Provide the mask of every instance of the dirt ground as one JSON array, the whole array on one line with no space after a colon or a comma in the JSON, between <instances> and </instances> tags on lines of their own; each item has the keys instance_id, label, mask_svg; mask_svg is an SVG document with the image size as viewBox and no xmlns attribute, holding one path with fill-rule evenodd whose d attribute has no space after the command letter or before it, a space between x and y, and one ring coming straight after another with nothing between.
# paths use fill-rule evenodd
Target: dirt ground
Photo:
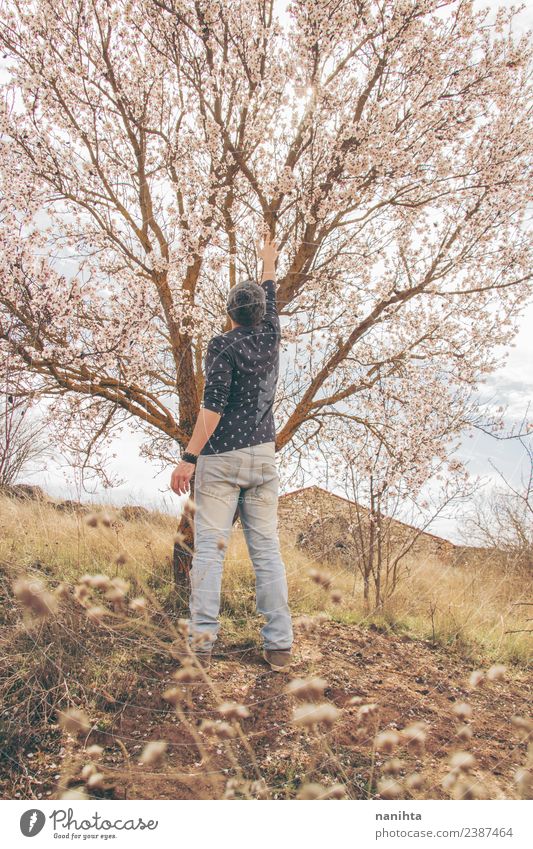
<instances>
[{"instance_id":1,"label":"dirt ground","mask_svg":"<svg viewBox=\"0 0 533 849\"><path fill-rule=\"evenodd\" d=\"M472 691L467 687L470 671L459 654L405 637L398 637L326 620L313 632L297 632L295 663L291 675L271 673L256 648L238 650L221 642L210 670L211 686L204 682L188 684L184 709L188 730L161 695L173 682L171 676L178 664L165 662L144 664L129 689L119 674L115 685L94 694L100 716L90 716L97 726L83 745L97 743L105 747L105 787L94 792L96 797L161 799L220 798L226 791L228 778L265 779L270 798L294 798L300 786L309 781L345 785L348 798L375 798L385 756L377 752L372 763L372 740L377 729L400 728L421 720L427 723L428 733L425 752L400 751L394 754L404 762L403 774L418 772L426 779L420 798L447 798L441 785L452 751L465 748L477 758L473 776L482 781L487 798L519 798L512 777L526 759L526 746L509 720L512 715L526 716L531 699L531 682L525 670L510 669L505 681L490 682ZM61 751L59 735L26 749L19 787L7 791L9 797L51 798L55 795L62 762L64 771L73 757L69 786L80 785L79 765L85 763L79 741L71 751ZM290 678L318 675L327 681L326 699L343 710L334 727L317 736L290 723L295 701L284 692ZM246 704L251 716L242 722L244 736L228 743L197 733L202 720L216 718L215 705L222 700ZM466 746L453 739L458 722L452 711L455 701L471 704L473 737ZM168 742L167 761L161 768L137 763L145 741L164 740ZM348 702L355 695L380 707L374 724L358 735L357 708ZM233 793L240 798L239 780Z\"/></svg>"}]
</instances>

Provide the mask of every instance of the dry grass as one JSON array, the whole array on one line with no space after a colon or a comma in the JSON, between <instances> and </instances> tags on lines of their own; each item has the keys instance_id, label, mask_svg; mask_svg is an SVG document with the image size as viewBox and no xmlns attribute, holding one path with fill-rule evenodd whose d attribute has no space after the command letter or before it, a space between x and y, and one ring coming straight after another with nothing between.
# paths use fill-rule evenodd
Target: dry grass
<instances>
[{"instance_id":1,"label":"dry grass","mask_svg":"<svg viewBox=\"0 0 533 849\"><path fill-rule=\"evenodd\" d=\"M160 513L153 513L149 521L123 522L115 510L102 508L112 521L109 527L100 522L97 532L85 522L85 516L69 512L59 512L45 502L16 500L0 496L0 557L15 562L22 569L32 569L36 563L50 575L72 583L84 572L121 574L137 580L150 580L155 576L162 585L170 586L172 541L176 528L176 519ZM128 553L128 565L121 567L114 562L126 549Z\"/></svg>"},{"instance_id":2,"label":"dry grass","mask_svg":"<svg viewBox=\"0 0 533 849\"><path fill-rule=\"evenodd\" d=\"M223 652L214 669L207 671L191 657L183 659L186 629L174 610L170 555L177 522L163 515L127 523L99 511L96 528L82 516L59 513L46 503L0 500L0 553L3 631L1 691L5 707L0 726L5 762L4 797L197 798L518 798L531 795L531 722L523 714L528 697L522 665L527 658L527 634L504 634L523 625L524 614L514 603L527 597L524 582L500 573L495 565L471 568L411 563L410 575L387 609L378 614L365 611L358 582L344 570L323 568L286 544L284 551L297 636L297 683L288 693L286 677L271 675L257 659L259 621L253 612L254 581L240 533L234 533L228 550L223 589Z\"/></svg>"},{"instance_id":3,"label":"dry grass","mask_svg":"<svg viewBox=\"0 0 533 849\"><path fill-rule=\"evenodd\" d=\"M359 575L338 566L328 566L326 571L296 548L285 543L283 550L288 575L291 604L294 613L309 614L325 611L335 620L346 624L375 625L384 629L412 635L444 646L459 645L467 658L482 663L496 660L527 665L531 658L531 638L526 621L528 608L520 603L533 598L533 580L522 573L505 572L497 562L476 562L469 566L454 566L431 557L411 559L407 564L407 576L383 610L377 611L367 609L364 604L362 581ZM228 550L224 581L225 595L233 615L238 607L250 611L253 597L253 576L242 534L238 531L233 534ZM319 585L309 580L309 573L314 570L325 571L331 576L333 591L325 594Z\"/></svg>"},{"instance_id":4,"label":"dry grass","mask_svg":"<svg viewBox=\"0 0 533 849\"><path fill-rule=\"evenodd\" d=\"M322 568L286 541L283 550L288 576L292 609L297 614L310 614L324 611L340 622L377 625L402 631L443 644L459 643L473 660L528 663L531 650L531 637L525 624L526 608L519 603L531 599L533 582L522 574L503 571L497 562L477 562L470 566L453 566L429 557L408 562L408 576L382 612L369 611L364 607L360 577L340 567L327 567L341 600L324 593L319 585L309 581L309 571ZM111 526L100 525L97 532L86 524L84 517L69 513L59 513L44 503L0 498L0 559L14 562L21 571L34 568L54 578L73 583L85 572L119 575L140 586L145 583L156 588L161 601L172 594L171 554L177 521L166 514L153 514L150 521L112 521ZM254 578L242 533L235 529L228 547L223 586L222 615L234 638L252 639L256 632L256 622L249 614L253 610ZM127 551L127 562L121 565L114 561ZM109 510L110 519L118 515Z\"/></svg>"}]
</instances>

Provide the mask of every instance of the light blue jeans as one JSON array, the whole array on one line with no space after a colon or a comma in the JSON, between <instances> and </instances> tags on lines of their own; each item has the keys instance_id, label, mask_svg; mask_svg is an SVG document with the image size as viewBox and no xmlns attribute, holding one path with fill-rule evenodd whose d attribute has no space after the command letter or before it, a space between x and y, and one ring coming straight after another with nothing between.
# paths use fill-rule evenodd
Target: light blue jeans
<instances>
[{"instance_id":1,"label":"light blue jeans","mask_svg":"<svg viewBox=\"0 0 533 849\"><path fill-rule=\"evenodd\" d=\"M198 456L195 475L194 496L196 507L194 518L194 542L195 548L190 575L191 588L190 601L190 629L193 638L202 634L211 635L198 649L209 650L213 647L219 629L218 619L225 548L231 531L234 514L238 506L245 538L255 573L257 612L266 616L266 622L261 631L264 647L268 649L290 649L293 639L285 568L280 552L277 525L277 508L279 484L274 442L211 455Z\"/></svg>"}]
</instances>

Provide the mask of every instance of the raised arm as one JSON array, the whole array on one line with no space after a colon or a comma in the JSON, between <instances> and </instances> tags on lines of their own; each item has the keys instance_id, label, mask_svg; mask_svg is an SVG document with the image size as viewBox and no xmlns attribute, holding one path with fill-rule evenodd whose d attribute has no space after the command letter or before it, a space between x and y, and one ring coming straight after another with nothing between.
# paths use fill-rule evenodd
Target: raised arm
<instances>
[{"instance_id":1,"label":"raised arm","mask_svg":"<svg viewBox=\"0 0 533 849\"><path fill-rule=\"evenodd\" d=\"M265 317L270 320L275 326L277 331L280 332L280 328L278 315L276 293L276 273L275 266L278 255L277 247L275 241L266 236L264 246L257 245L259 254L263 261L262 286L265 292L266 300L266 312Z\"/></svg>"}]
</instances>

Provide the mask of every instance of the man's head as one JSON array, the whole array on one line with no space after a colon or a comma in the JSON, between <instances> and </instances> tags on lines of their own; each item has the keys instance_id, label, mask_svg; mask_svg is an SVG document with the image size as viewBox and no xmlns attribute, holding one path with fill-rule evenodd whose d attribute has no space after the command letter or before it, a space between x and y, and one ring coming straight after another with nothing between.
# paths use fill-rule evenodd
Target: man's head
<instances>
[{"instance_id":1,"label":"man's head","mask_svg":"<svg viewBox=\"0 0 533 849\"><path fill-rule=\"evenodd\" d=\"M266 302L264 289L254 281L250 280L245 280L235 285L230 291L227 302L227 311L233 321L237 324L246 327L251 327L258 324L263 320L266 309Z\"/></svg>"}]
</instances>

